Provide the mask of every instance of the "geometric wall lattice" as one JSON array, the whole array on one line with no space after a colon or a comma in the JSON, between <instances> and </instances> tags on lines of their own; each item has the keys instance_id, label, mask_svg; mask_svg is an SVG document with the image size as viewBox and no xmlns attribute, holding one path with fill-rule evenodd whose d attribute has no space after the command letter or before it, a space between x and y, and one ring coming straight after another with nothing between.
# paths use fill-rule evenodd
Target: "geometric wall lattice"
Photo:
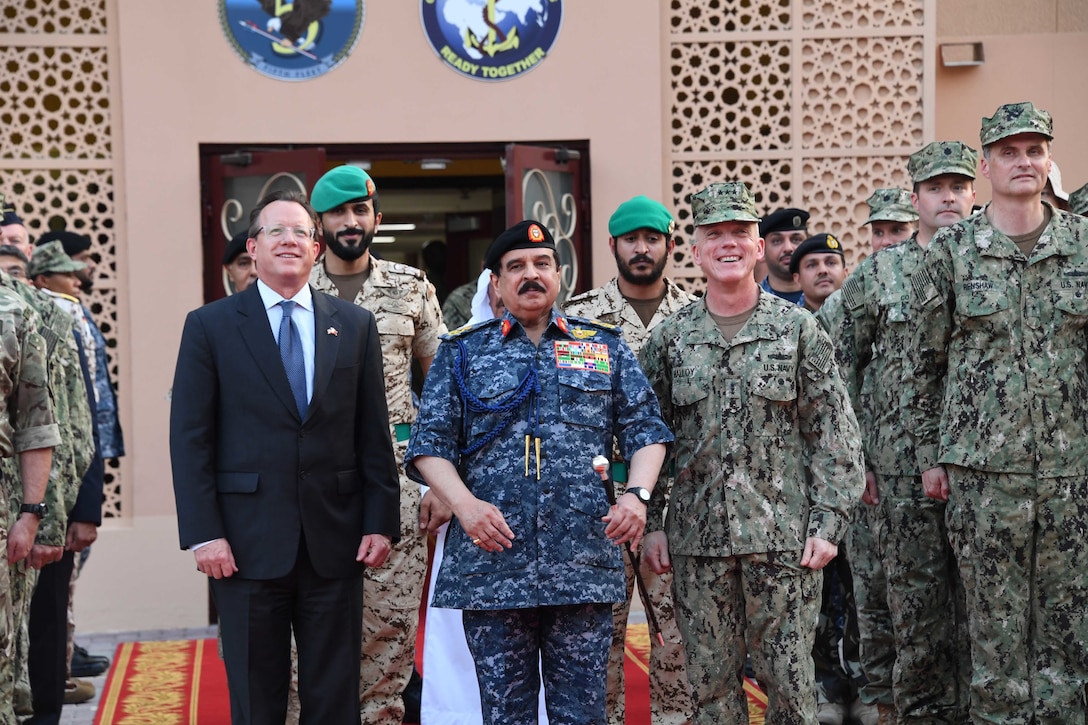
<instances>
[{"instance_id":1,"label":"geometric wall lattice","mask_svg":"<svg viewBox=\"0 0 1088 725\"><path fill-rule=\"evenodd\" d=\"M51 34L104 34L106 30L106 0L0 0L0 25L5 33Z\"/></svg>"}]
</instances>

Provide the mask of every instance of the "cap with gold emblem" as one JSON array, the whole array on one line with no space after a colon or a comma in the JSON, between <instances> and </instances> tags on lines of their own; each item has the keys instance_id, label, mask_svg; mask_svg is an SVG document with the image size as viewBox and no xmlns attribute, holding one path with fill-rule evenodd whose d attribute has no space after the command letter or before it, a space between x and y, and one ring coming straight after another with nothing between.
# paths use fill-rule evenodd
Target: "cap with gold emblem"
<instances>
[{"instance_id":1,"label":"cap with gold emblem","mask_svg":"<svg viewBox=\"0 0 1088 725\"><path fill-rule=\"evenodd\" d=\"M370 199L376 191L375 183L367 172L357 166L347 164L332 169L319 178L313 188L310 199L311 206L319 215L338 207L347 202Z\"/></svg>"},{"instance_id":2,"label":"cap with gold emblem","mask_svg":"<svg viewBox=\"0 0 1088 725\"><path fill-rule=\"evenodd\" d=\"M919 183L946 174L953 174L975 179L979 153L963 142L953 141L951 142L933 142L911 155L908 161L908 172L913 183Z\"/></svg>"},{"instance_id":3,"label":"cap with gold emblem","mask_svg":"<svg viewBox=\"0 0 1088 725\"><path fill-rule=\"evenodd\" d=\"M497 273L501 258L509 251L520 249L533 248L556 250L556 246L552 235L542 223L532 220L525 220L503 231L492 243L487 251L484 262L485 267Z\"/></svg>"},{"instance_id":4,"label":"cap with gold emblem","mask_svg":"<svg viewBox=\"0 0 1088 725\"><path fill-rule=\"evenodd\" d=\"M783 208L775 211L762 219L759 226L759 233L761 237L766 237L768 233L779 232L789 232L798 231L807 232L807 222L811 216L808 211L795 208Z\"/></svg>"},{"instance_id":5,"label":"cap with gold emblem","mask_svg":"<svg viewBox=\"0 0 1088 725\"><path fill-rule=\"evenodd\" d=\"M870 209L869 217L864 224L868 224L878 221L913 222L918 220L918 214L911 204L910 193L905 190L896 188L877 189L866 201Z\"/></svg>"},{"instance_id":6,"label":"cap with gold emblem","mask_svg":"<svg viewBox=\"0 0 1088 725\"><path fill-rule=\"evenodd\" d=\"M806 239L795 249L790 258L790 273L795 274L799 271L801 259L809 254L830 253L844 257L841 243L836 237L828 233L821 233Z\"/></svg>"},{"instance_id":7,"label":"cap with gold emblem","mask_svg":"<svg viewBox=\"0 0 1088 725\"><path fill-rule=\"evenodd\" d=\"M760 218L756 212L755 197L743 182L721 182L711 184L690 197L694 225L699 226L729 221L759 222Z\"/></svg>"},{"instance_id":8,"label":"cap with gold emblem","mask_svg":"<svg viewBox=\"0 0 1088 725\"><path fill-rule=\"evenodd\" d=\"M980 134L981 145L985 147L1001 139L1020 134L1033 133L1044 135L1049 139L1053 139L1053 119L1047 111L1036 108L1030 101L1021 103L1007 104L1000 106L992 117L982 119Z\"/></svg>"}]
</instances>

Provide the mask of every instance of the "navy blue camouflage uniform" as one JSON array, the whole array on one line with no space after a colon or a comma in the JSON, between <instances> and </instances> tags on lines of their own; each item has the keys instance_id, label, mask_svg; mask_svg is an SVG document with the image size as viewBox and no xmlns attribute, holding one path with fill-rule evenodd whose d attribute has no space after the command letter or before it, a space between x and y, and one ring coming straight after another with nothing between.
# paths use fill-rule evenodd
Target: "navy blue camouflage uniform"
<instances>
[{"instance_id":1,"label":"navy blue camouflage uniform","mask_svg":"<svg viewBox=\"0 0 1088 725\"><path fill-rule=\"evenodd\" d=\"M656 396L617 327L578 318L567 318L554 310L538 346L533 342L510 314L445 336L426 379L420 411L405 458L407 475L422 480L412 461L423 455L450 460L473 495L498 507L515 536L511 549L492 554L476 546L455 518L445 540L445 555L436 581L433 606L463 608L466 634L478 671L485 722L535 722L538 696L537 645L541 656L550 723L605 723L605 679L612 628L610 604L626 598L622 550L606 538L602 518L610 510L605 487L592 465L594 455L610 455L614 436L625 460L645 446L674 440L661 417Z\"/></svg>"}]
</instances>

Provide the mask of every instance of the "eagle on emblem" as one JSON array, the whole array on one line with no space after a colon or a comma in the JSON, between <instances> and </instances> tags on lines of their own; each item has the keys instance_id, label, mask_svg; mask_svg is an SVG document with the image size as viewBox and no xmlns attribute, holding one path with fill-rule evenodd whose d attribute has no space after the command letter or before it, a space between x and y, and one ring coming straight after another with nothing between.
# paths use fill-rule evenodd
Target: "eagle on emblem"
<instances>
[{"instance_id":1,"label":"eagle on emblem","mask_svg":"<svg viewBox=\"0 0 1088 725\"><path fill-rule=\"evenodd\" d=\"M330 13L332 0L294 0L290 3L286 0L260 0L260 4L263 10L271 16L266 26L266 31L279 33L293 45L297 45L299 38L303 37L311 23L325 18Z\"/></svg>"}]
</instances>

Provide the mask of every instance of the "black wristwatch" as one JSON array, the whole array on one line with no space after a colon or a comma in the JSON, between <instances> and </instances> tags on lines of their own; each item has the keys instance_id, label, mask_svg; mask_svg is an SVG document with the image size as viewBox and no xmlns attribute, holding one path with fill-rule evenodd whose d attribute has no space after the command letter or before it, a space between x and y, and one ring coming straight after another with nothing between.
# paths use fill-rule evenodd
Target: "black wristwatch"
<instances>
[{"instance_id":1,"label":"black wristwatch","mask_svg":"<svg viewBox=\"0 0 1088 725\"><path fill-rule=\"evenodd\" d=\"M648 505L651 499L651 492L645 488L637 487L630 487L625 490L625 493L630 493L635 495L644 505Z\"/></svg>"},{"instance_id":2,"label":"black wristwatch","mask_svg":"<svg viewBox=\"0 0 1088 725\"><path fill-rule=\"evenodd\" d=\"M30 504L25 503L20 506L19 513L20 515L26 513L32 514L36 516L40 519L44 518L47 511L46 503Z\"/></svg>"}]
</instances>

